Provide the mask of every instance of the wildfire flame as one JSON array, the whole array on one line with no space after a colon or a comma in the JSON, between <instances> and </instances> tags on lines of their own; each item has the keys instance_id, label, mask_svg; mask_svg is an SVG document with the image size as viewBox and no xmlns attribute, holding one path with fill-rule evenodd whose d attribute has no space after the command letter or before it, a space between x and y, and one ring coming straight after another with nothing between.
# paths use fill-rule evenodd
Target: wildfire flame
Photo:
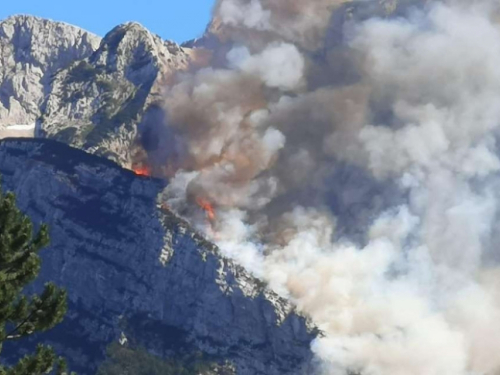
<instances>
[{"instance_id":1,"label":"wildfire flame","mask_svg":"<svg viewBox=\"0 0 500 375\"><path fill-rule=\"evenodd\" d=\"M136 175L143 176L150 176L151 174L150 169L146 166L141 166L139 167L133 167L133 170Z\"/></svg>"},{"instance_id":2,"label":"wildfire flame","mask_svg":"<svg viewBox=\"0 0 500 375\"><path fill-rule=\"evenodd\" d=\"M197 203L205 212L207 217L210 221L214 221L216 217L215 212L215 211L212 205L208 200L204 198L199 197L195 199Z\"/></svg>"}]
</instances>

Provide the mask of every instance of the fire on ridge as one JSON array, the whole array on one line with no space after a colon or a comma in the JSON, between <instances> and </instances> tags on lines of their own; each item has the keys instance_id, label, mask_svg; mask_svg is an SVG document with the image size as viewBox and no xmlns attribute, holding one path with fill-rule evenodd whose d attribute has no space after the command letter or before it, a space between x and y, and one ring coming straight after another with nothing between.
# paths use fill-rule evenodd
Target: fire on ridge
<instances>
[{"instance_id":1,"label":"fire on ridge","mask_svg":"<svg viewBox=\"0 0 500 375\"><path fill-rule=\"evenodd\" d=\"M144 165L140 166L134 166L132 169L135 174L139 176L151 176L151 172L150 168Z\"/></svg>"},{"instance_id":2,"label":"fire on ridge","mask_svg":"<svg viewBox=\"0 0 500 375\"><path fill-rule=\"evenodd\" d=\"M197 204L204 210L208 219L213 222L216 219L215 210L213 206L210 202L210 201L205 198L199 197L197 197L196 200Z\"/></svg>"}]
</instances>

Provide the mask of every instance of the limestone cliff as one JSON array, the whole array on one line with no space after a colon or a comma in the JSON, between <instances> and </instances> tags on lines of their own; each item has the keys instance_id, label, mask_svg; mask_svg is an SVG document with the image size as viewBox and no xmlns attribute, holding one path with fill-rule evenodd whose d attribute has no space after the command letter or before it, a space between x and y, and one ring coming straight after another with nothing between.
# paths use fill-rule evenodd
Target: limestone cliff
<instances>
[{"instance_id":1,"label":"limestone cliff","mask_svg":"<svg viewBox=\"0 0 500 375\"><path fill-rule=\"evenodd\" d=\"M42 106L46 96L50 90L52 76L58 71L66 68L74 62L90 56L99 45L100 38L77 27L59 22L55 22L31 16L20 15L8 18L0 23L0 127L15 124L33 124L43 112Z\"/></svg>"},{"instance_id":2,"label":"limestone cliff","mask_svg":"<svg viewBox=\"0 0 500 375\"><path fill-rule=\"evenodd\" d=\"M183 48L172 42L163 40L140 25L132 22L117 26L102 39L79 28L62 23L25 15L10 17L0 23L0 131L9 125L36 124L36 135L58 140L116 161L130 168L136 135L144 114L161 99L161 90L175 74L188 68L194 54L192 50Z\"/></svg>"}]
</instances>

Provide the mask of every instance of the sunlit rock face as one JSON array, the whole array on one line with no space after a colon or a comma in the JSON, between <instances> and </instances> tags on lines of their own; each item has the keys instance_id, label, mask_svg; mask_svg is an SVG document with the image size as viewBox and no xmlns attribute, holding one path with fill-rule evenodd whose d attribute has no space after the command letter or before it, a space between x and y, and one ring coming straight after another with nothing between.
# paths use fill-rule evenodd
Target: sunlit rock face
<instances>
[{"instance_id":1,"label":"sunlit rock face","mask_svg":"<svg viewBox=\"0 0 500 375\"><path fill-rule=\"evenodd\" d=\"M182 48L153 34L137 23L127 23L116 27L104 37L98 49L88 58L75 61L66 69L59 72L54 76L50 92L45 103L44 114L40 121L41 136L56 139L95 154L107 157L126 167L130 167L133 161L135 149L134 145L144 115L161 100L161 91L172 77L174 73L187 69L190 60L189 51Z\"/></svg>"},{"instance_id":2,"label":"sunlit rock face","mask_svg":"<svg viewBox=\"0 0 500 375\"><path fill-rule=\"evenodd\" d=\"M116 27L103 38L71 25L35 17L22 15L10 17L0 23L0 132L7 126L18 124L36 124L36 136L56 139L95 154L102 155L128 168L133 163L134 143L144 114L161 100L161 90L171 80L174 73L186 70L193 59L193 51L154 35L138 23L127 23Z\"/></svg>"},{"instance_id":3,"label":"sunlit rock face","mask_svg":"<svg viewBox=\"0 0 500 375\"><path fill-rule=\"evenodd\" d=\"M7 125L20 124L34 124L43 112L43 105L46 95L50 92L52 76L58 71L66 68L76 60L84 59L92 54L99 46L100 38L77 27L59 22L55 22L31 16L20 15L10 17L0 23L0 128Z\"/></svg>"},{"instance_id":4,"label":"sunlit rock face","mask_svg":"<svg viewBox=\"0 0 500 375\"><path fill-rule=\"evenodd\" d=\"M152 353L164 357L171 357L200 351L216 361L229 361L234 364L237 374L309 374L311 354L309 346L314 336L305 319L294 313L290 305L221 255L216 247L206 241L181 220L157 204L157 194L165 186L163 181L137 176L108 160L91 155L52 140L3 140L0 144L0 169L4 189L15 191L20 207L37 223L45 222L50 225L51 246L42 252L43 263L40 278L35 282L38 289L47 281L53 281L67 289L69 296L69 311L63 323L41 337L68 358L72 368L83 374L92 374L103 359L106 346L124 336L131 342L144 346ZM30 346L23 342L21 352L29 350Z\"/></svg>"}]
</instances>

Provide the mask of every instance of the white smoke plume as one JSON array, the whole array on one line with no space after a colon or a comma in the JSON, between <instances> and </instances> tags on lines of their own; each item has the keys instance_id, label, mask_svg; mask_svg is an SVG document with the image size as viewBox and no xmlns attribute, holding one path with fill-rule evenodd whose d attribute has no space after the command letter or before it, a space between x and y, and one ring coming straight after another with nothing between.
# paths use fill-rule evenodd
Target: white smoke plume
<instances>
[{"instance_id":1,"label":"white smoke plume","mask_svg":"<svg viewBox=\"0 0 500 375\"><path fill-rule=\"evenodd\" d=\"M304 64L304 60L297 48L293 44L284 44L278 45L270 45L258 55L252 56L246 47L240 47L232 49L227 55L227 58L231 67L247 74L253 74L260 78L269 87L275 87L284 91L288 90L292 90L299 87L303 76Z\"/></svg>"},{"instance_id":2,"label":"white smoke plume","mask_svg":"<svg viewBox=\"0 0 500 375\"><path fill-rule=\"evenodd\" d=\"M314 342L313 349L322 362L320 374L407 375L500 375L500 274L498 245L500 182L500 163L497 142L500 124L500 33L496 3L492 1L367 1L347 2L335 0L219 0L213 15L226 32L215 52L225 56L225 62L184 75L164 94L167 125L182 143L183 154L178 157L165 199L174 210L188 218L227 254L267 281L272 289L294 301L302 312L310 316L325 335ZM201 199L212 204L217 218L209 223L195 201ZM332 29L341 34L337 43L327 41Z\"/></svg>"}]
</instances>

